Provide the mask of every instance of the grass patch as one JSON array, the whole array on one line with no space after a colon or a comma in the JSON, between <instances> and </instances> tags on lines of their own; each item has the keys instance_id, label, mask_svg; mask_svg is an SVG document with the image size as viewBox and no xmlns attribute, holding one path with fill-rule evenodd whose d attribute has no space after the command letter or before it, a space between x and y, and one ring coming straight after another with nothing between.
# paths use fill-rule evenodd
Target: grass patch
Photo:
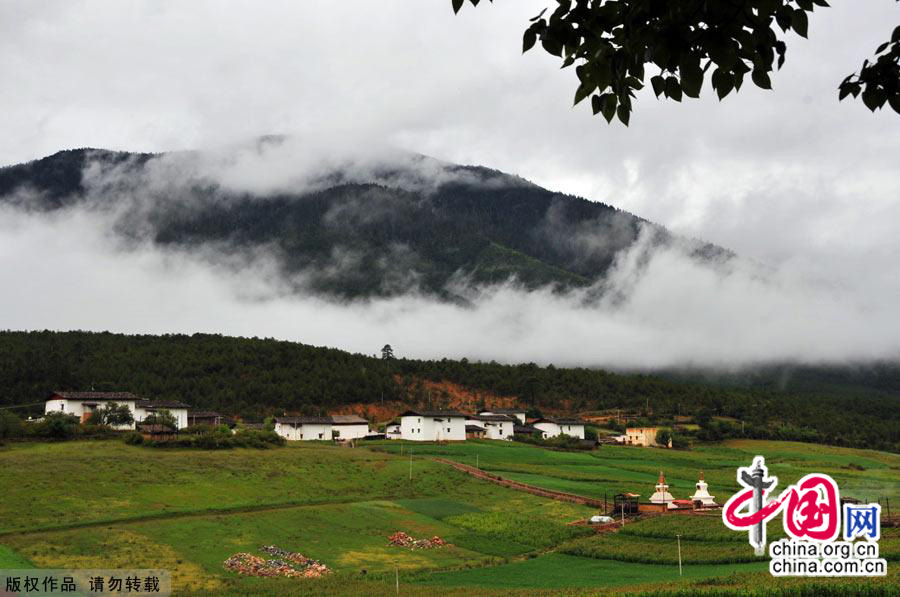
<instances>
[{"instance_id":1,"label":"grass patch","mask_svg":"<svg viewBox=\"0 0 900 597\"><path fill-rule=\"evenodd\" d=\"M497 512L472 513L455 516L447 519L448 523L464 528L482 535L486 535L502 541L507 541L537 549L549 547L575 537L593 533L588 527L568 526L561 523L511 512L499 511Z\"/></svg>"},{"instance_id":2,"label":"grass patch","mask_svg":"<svg viewBox=\"0 0 900 597\"><path fill-rule=\"evenodd\" d=\"M0 569L21 569L32 568L34 567L33 563L23 556L7 546L0 544Z\"/></svg>"},{"instance_id":3,"label":"grass patch","mask_svg":"<svg viewBox=\"0 0 900 597\"><path fill-rule=\"evenodd\" d=\"M421 577L418 581L423 584L445 587L460 587L464 586L492 588L525 589L590 588L611 587L678 580L678 567L597 560L555 553L551 553L536 558L514 562L498 567L436 573ZM726 566L718 565L684 566L684 579L698 579L730 574L734 572L760 570L768 564L739 564Z\"/></svg>"}]
</instances>

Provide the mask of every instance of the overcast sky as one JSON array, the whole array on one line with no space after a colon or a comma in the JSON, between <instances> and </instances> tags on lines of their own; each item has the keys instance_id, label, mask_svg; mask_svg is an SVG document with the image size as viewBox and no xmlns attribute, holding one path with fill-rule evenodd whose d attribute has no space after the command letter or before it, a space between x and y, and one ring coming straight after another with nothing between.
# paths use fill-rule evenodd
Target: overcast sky
<instances>
[{"instance_id":1,"label":"overcast sky","mask_svg":"<svg viewBox=\"0 0 900 597\"><path fill-rule=\"evenodd\" d=\"M748 257L847 289L893 301L900 286L900 179L900 117L888 110L873 115L858 101L837 102L836 85L887 39L900 19L900 4L889 0L836 0L833 8L817 10L811 20L809 41L789 35L786 66L773 77L774 91L761 91L749 84L721 103L709 96L680 104L656 100L648 89L639 96L629 129L591 116L588 103L572 108L575 74L538 49L520 54L522 28L549 0L501 0L453 15L449 0L305 0L301 2L73 1L0 1L0 164L16 163L72 147L87 146L146 151L215 147L263 134L326 135L400 147L454 162L485 165L520 175L545 187L613 204L682 233L718 243ZM26 242L6 221L5 262L25 254ZM38 318L6 319L2 327L35 326ZM885 321L871 320L870 327L885 329Z\"/></svg>"}]
</instances>

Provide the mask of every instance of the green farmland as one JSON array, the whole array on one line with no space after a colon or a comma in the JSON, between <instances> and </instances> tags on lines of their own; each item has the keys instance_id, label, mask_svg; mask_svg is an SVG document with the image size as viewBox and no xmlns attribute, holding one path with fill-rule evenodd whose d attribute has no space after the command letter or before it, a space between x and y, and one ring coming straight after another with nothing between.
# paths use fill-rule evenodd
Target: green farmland
<instances>
[{"instance_id":1,"label":"green farmland","mask_svg":"<svg viewBox=\"0 0 900 597\"><path fill-rule=\"evenodd\" d=\"M789 593L800 586L819 590L823 585L771 579L764 561L754 560L745 535L727 531L716 517L662 517L629 524L619 532L601 535L567 523L596 513L587 507L545 499L480 481L428 458L434 454L472 464L545 486L572 484L569 491L595 496L627 490L647 493L662 467L671 477L676 498L690 489L701 463L715 495L728 496L733 485L734 468L761 450L785 484L811 469L830 473L840 484L871 491L871 498L896 496L900 458L889 454L798 444L756 442L707 447L691 452L609 448L590 453L557 452L526 445L495 442L437 445L382 443L354 449L306 443L268 450L207 451L129 446L117 441L81 441L54 443L22 443L0 448L0 462L6 481L0 505L0 567L82 568L157 567L172 570L176 595L225 594L395 594L398 581L402 595L467 594L524 594L677 591L718 593L760 584ZM258 553L259 546L274 544L322 561L335 572L321 579L261 578L241 576L223 569L223 560L238 552ZM882 540L882 552L891 562L887 579L830 583L842 590L894 590L900 539L892 529ZM453 545L437 549L409 550L388 545L387 537L400 529L416 537L440 536ZM674 534L683 534L683 576L678 576Z\"/></svg>"},{"instance_id":2,"label":"green farmland","mask_svg":"<svg viewBox=\"0 0 900 597\"><path fill-rule=\"evenodd\" d=\"M771 473L779 478L779 489L811 472L828 473L838 482L842 495L873 501L886 498L900 506L900 457L891 453L789 442L738 440L721 445L702 445L688 451L619 446L606 446L591 452L568 452L538 449L524 443L476 441L442 445L421 445L384 442L376 448L394 453L413 451L413 455L442 457L472 465L507 478L545 488L602 499L624 491L640 494L645 501L652 492L660 471L664 472L672 494L679 499L692 494L700 471L704 473L710 491L719 501L737 491L736 468L750 464L755 455L764 455Z\"/></svg>"}]
</instances>

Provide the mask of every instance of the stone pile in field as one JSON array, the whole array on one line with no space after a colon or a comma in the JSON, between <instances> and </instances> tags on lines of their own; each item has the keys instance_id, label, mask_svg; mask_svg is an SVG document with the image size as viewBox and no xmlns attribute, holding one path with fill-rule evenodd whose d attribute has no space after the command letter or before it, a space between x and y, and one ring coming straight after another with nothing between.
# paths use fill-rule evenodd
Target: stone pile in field
<instances>
[{"instance_id":1,"label":"stone pile in field","mask_svg":"<svg viewBox=\"0 0 900 597\"><path fill-rule=\"evenodd\" d=\"M430 539L415 539L403 531L399 531L389 536L389 545L411 549L427 549L443 547L450 544L445 541L436 535Z\"/></svg>"},{"instance_id":2,"label":"stone pile in field","mask_svg":"<svg viewBox=\"0 0 900 597\"><path fill-rule=\"evenodd\" d=\"M238 553L228 558L224 563L225 569L234 571L240 574L252 576L274 576L314 578L331 573L330 569L320 562L297 553L271 545L261 547L260 551L276 558L268 560L248 553Z\"/></svg>"}]
</instances>

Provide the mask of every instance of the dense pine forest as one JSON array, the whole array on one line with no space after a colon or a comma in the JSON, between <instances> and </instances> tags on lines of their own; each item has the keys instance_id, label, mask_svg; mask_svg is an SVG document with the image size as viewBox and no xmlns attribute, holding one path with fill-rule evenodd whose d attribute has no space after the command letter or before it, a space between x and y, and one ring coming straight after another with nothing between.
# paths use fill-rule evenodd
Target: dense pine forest
<instances>
[{"instance_id":1,"label":"dense pine forest","mask_svg":"<svg viewBox=\"0 0 900 597\"><path fill-rule=\"evenodd\" d=\"M0 407L16 406L19 416L42 413L42 401L52 390L124 390L147 397L179 399L199 409L211 409L252 420L283 412L317 414L344 404L389 401L426 404L437 398L424 392L417 380L448 381L499 395L516 396L521 404L533 409L584 411L625 409L653 420L678 415L734 417L744 422L743 436L811 441L896 451L900 445L900 374L897 367L876 376L881 389L868 390L859 378L851 385L831 383L811 384L813 370L804 371L805 386L780 388L764 383L726 383L727 378L700 382L697 377L614 373L596 369L543 367L532 364L511 365L443 359L438 361L382 358L270 339L224 337L219 335L129 335L83 332L0 332ZM820 374L825 379L839 375L832 371Z\"/></svg>"}]
</instances>

